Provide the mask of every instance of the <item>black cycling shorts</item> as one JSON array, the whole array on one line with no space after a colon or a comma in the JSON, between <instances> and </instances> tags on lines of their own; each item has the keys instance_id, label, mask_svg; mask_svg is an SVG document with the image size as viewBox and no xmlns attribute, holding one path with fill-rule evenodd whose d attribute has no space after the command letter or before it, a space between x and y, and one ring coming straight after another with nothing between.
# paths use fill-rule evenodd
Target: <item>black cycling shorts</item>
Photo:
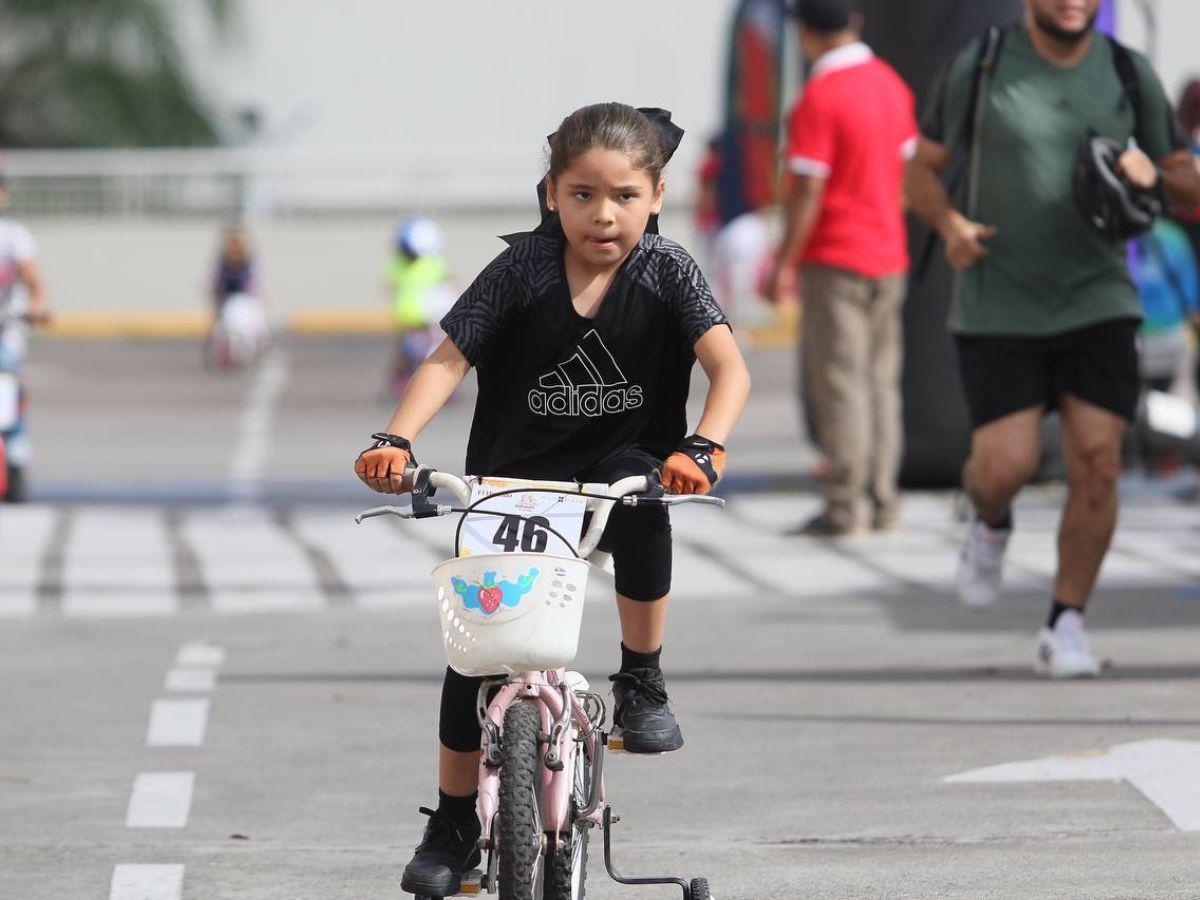
<instances>
[{"instance_id":1,"label":"black cycling shorts","mask_svg":"<svg viewBox=\"0 0 1200 900\"><path fill-rule=\"evenodd\" d=\"M614 507L597 548L613 555L616 592L636 601L654 601L670 593L672 562L671 525L666 507L629 507L618 504ZM578 480L582 482L613 483L625 477L649 474L661 468L662 462L647 453L634 451L603 461L580 475Z\"/></svg>"},{"instance_id":2,"label":"black cycling shorts","mask_svg":"<svg viewBox=\"0 0 1200 900\"><path fill-rule=\"evenodd\" d=\"M1047 337L956 335L960 371L972 422L976 429L1011 414L1042 405L1049 411L1056 408L1062 395L1069 394L1130 421L1135 418L1141 383L1136 336L1139 322L1133 319L1118 319Z\"/></svg>"}]
</instances>

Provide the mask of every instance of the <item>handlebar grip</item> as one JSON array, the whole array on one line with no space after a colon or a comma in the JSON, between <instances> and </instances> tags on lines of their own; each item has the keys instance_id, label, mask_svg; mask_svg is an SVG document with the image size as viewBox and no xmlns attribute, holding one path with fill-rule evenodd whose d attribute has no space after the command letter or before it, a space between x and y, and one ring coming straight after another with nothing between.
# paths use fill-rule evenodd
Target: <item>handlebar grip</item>
<instances>
[{"instance_id":1,"label":"handlebar grip","mask_svg":"<svg viewBox=\"0 0 1200 900\"><path fill-rule=\"evenodd\" d=\"M647 497L632 495L624 497L622 501L625 505L634 506L672 506L692 503L696 504L717 506L723 508L726 502L723 498L710 495L664 495L660 497Z\"/></svg>"}]
</instances>

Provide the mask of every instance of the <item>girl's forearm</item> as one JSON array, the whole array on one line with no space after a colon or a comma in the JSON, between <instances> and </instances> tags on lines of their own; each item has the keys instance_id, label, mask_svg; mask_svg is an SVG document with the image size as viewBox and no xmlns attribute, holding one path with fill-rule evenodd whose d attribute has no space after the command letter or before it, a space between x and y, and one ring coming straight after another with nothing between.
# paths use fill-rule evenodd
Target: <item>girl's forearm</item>
<instances>
[{"instance_id":1,"label":"girl's forearm","mask_svg":"<svg viewBox=\"0 0 1200 900\"><path fill-rule=\"evenodd\" d=\"M751 380L744 363L739 356L709 373L710 387L701 419L695 430L696 434L720 444L725 444L744 408L750 392Z\"/></svg>"},{"instance_id":2,"label":"girl's forearm","mask_svg":"<svg viewBox=\"0 0 1200 900\"><path fill-rule=\"evenodd\" d=\"M469 371L470 365L448 338L417 368L388 426L388 432L415 442L416 438L446 403Z\"/></svg>"}]
</instances>

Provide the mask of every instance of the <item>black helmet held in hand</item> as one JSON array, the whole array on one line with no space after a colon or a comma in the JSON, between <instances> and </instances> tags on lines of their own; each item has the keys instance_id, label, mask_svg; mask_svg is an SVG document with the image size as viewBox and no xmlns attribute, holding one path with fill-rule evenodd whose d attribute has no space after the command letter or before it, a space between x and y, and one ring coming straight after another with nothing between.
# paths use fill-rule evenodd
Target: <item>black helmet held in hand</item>
<instances>
[{"instance_id":1,"label":"black helmet held in hand","mask_svg":"<svg viewBox=\"0 0 1200 900\"><path fill-rule=\"evenodd\" d=\"M1165 207L1160 189L1146 190L1135 188L1119 173L1117 163L1125 148L1116 141L1091 132L1079 147L1074 176L1074 193L1080 209L1094 226L1111 241L1125 241L1149 231Z\"/></svg>"}]
</instances>

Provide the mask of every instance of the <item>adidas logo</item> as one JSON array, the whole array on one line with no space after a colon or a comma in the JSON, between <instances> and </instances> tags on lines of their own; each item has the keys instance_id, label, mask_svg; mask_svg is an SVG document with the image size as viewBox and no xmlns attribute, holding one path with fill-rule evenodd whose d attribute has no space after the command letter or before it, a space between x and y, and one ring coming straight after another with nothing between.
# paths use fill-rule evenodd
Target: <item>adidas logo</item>
<instances>
[{"instance_id":1,"label":"adidas logo","mask_svg":"<svg viewBox=\"0 0 1200 900\"><path fill-rule=\"evenodd\" d=\"M607 414L618 414L643 406L642 388L637 385L630 385L611 354L594 328L586 334L571 357L556 365L555 369L539 378L538 386L528 393L529 409L535 414L547 416L581 416L597 417Z\"/></svg>"}]
</instances>

